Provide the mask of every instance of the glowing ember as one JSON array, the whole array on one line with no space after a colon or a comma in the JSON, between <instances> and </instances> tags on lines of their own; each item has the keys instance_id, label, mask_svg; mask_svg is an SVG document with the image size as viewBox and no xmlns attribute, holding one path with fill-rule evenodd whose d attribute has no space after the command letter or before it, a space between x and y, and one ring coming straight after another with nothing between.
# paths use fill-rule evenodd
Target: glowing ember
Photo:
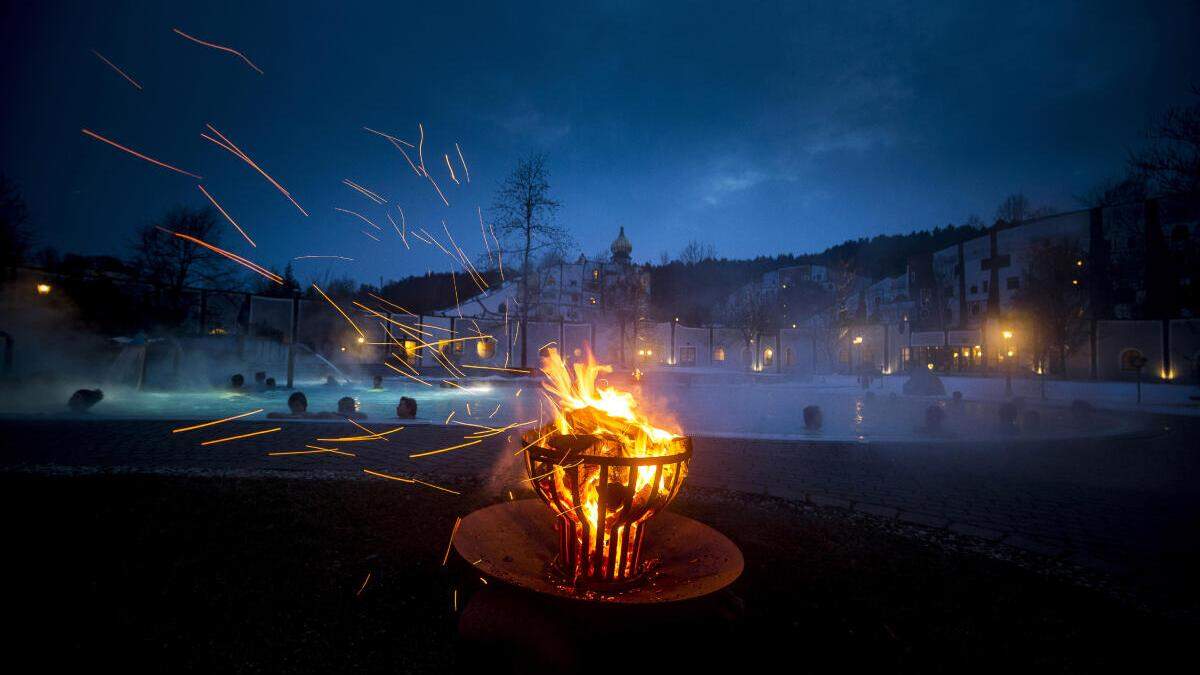
<instances>
[{"instance_id":1,"label":"glowing ember","mask_svg":"<svg viewBox=\"0 0 1200 675\"><path fill-rule=\"evenodd\" d=\"M597 382L599 375L611 372L611 367L597 364L589 352L586 362L568 365L553 348L543 360L546 396L554 411L554 422L524 434L528 476L539 496L555 511L560 541L559 566L576 585L614 584L635 580L643 570L640 555L647 521L673 499L684 481L691 452L690 439L657 426L640 409L633 394Z\"/></svg>"}]
</instances>

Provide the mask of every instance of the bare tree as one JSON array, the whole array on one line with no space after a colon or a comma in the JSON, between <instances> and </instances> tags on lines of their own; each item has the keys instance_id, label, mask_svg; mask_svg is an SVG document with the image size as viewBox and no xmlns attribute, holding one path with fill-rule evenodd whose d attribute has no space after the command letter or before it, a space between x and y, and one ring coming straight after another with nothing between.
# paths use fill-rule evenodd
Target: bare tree
<instances>
[{"instance_id":1,"label":"bare tree","mask_svg":"<svg viewBox=\"0 0 1200 675\"><path fill-rule=\"evenodd\" d=\"M680 253L678 258L680 262L686 265L694 265L707 260L714 259L716 256L715 246L710 243L704 243L693 239L687 243Z\"/></svg>"},{"instance_id":2,"label":"bare tree","mask_svg":"<svg viewBox=\"0 0 1200 675\"><path fill-rule=\"evenodd\" d=\"M1133 153L1129 160L1132 169L1164 192L1190 192L1200 190L1200 85L1191 90L1197 98L1191 105L1175 107L1168 110L1160 121L1148 133L1150 147L1142 152Z\"/></svg>"},{"instance_id":3,"label":"bare tree","mask_svg":"<svg viewBox=\"0 0 1200 675\"><path fill-rule=\"evenodd\" d=\"M32 243L32 237L26 226L28 214L26 205L16 185L0 173L0 264L10 268L23 262Z\"/></svg>"},{"instance_id":4,"label":"bare tree","mask_svg":"<svg viewBox=\"0 0 1200 675\"><path fill-rule=\"evenodd\" d=\"M1065 374L1067 352L1078 344L1086 334L1085 328L1088 297L1082 272L1084 253L1077 243L1064 241L1041 241L1031 248L1029 264L1024 272L1021 288L1016 296L1014 304L1018 312L1025 316L1036 335L1035 355L1044 368L1051 352L1057 350L1058 373Z\"/></svg>"},{"instance_id":5,"label":"bare tree","mask_svg":"<svg viewBox=\"0 0 1200 675\"><path fill-rule=\"evenodd\" d=\"M1007 196L997 209L996 218L1010 224L1017 223L1054 214L1055 210L1051 207L1034 207L1029 199L1023 193L1015 193Z\"/></svg>"},{"instance_id":6,"label":"bare tree","mask_svg":"<svg viewBox=\"0 0 1200 675\"><path fill-rule=\"evenodd\" d=\"M513 172L502 182L495 195L491 209L496 218L496 228L505 241L505 257L516 255L521 262L520 301L519 315L524 325L528 318L534 273L531 263L531 256L548 249L565 250L571 240L567 232L552 221L561 203L550 196L549 173L544 154L534 154L519 161ZM521 360L522 367L527 366L527 330L522 329Z\"/></svg>"},{"instance_id":7,"label":"bare tree","mask_svg":"<svg viewBox=\"0 0 1200 675\"><path fill-rule=\"evenodd\" d=\"M134 258L131 262L138 277L167 288L176 299L185 287L203 284L210 286L228 286L235 277L224 260L201 246L171 234L177 231L219 247L219 232L213 211L209 208L197 209L177 207L168 212L158 223L147 224L138 230L134 244Z\"/></svg>"},{"instance_id":8,"label":"bare tree","mask_svg":"<svg viewBox=\"0 0 1200 675\"><path fill-rule=\"evenodd\" d=\"M639 268L633 267L611 277L604 291L606 308L617 318L620 334L620 346L619 360L624 366L627 335L627 327L631 325L636 328L638 322L644 315L649 297L645 276Z\"/></svg>"},{"instance_id":9,"label":"bare tree","mask_svg":"<svg viewBox=\"0 0 1200 675\"><path fill-rule=\"evenodd\" d=\"M746 344L751 347L751 365L755 368L758 364L758 349L752 346L763 333L777 329L779 312L778 293L775 288L766 288L757 284L748 284L732 295L726 302L722 310L723 322L728 325L740 329Z\"/></svg>"}]
</instances>

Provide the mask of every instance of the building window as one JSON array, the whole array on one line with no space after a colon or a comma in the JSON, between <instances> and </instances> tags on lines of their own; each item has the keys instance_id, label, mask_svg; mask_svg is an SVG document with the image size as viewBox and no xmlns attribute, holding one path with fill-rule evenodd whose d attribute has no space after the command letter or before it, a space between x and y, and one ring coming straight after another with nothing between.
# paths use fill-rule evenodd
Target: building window
<instances>
[{"instance_id":1,"label":"building window","mask_svg":"<svg viewBox=\"0 0 1200 675\"><path fill-rule=\"evenodd\" d=\"M978 287L976 285L972 285L970 288L970 293L974 294L979 292L978 291Z\"/></svg>"},{"instance_id":2,"label":"building window","mask_svg":"<svg viewBox=\"0 0 1200 675\"><path fill-rule=\"evenodd\" d=\"M461 354L464 349L464 341L456 341L453 346L453 350L455 354Z\"/></svg>"},{"instance_id":3,"label":"building window","mask_svg":"<svg viewBox=\"0 0 1200 675\"><path fill-rule=\"evenodd\" d=\"M774 357L774 350L771 348L766 348L763 353L763 367L768 367L772 366Z\"/></svg>"},{"instance_id":4,"label":"building window","mask_svg":"<svg viewBox=\"0 0 1200 675\"><path fill-rule=\"evenodd\" d=\"M695 365L696 359L696 346L681 346L679 349L679 364L687 366Z\"/></svg>"},{"instance_id":5,"label":"building window","mask_svg":"<svg viewBox=\"0 0 1200 675\"><path fill-rule=\"evenodd\" d=\"M1124 371L1136 371L1145 366L1147 359L1140 350L1133 348L1122 350L1120 357L1120 368Z\"/></svg>"},{"instance_id":6,"label":"building window","mask_svg":"<svg viewBox=\"0 0 1200 675\"><path fill-rule=\"evenodd\" d=\"M1008 277L1006 284L1008 290L1015 290L1020 288L1020 277Z\"/></svg>"},{"instance_id":7,"label":"building window","mask_svg":"<svg viewBox=\"0 0 1200 675\"><path fill-rule=\"evenodd\" d=\"M722 362L726 360L726 349L722 346L716 346L713 351L713 362Z\"/></svg>"},{"instance_id":8,"label":"building window","mask_svg":"<svg viewBox=\"0 0 1200 675\"><path fill-rule=\"evenodd\" d=\"M786 347L784 355L784 366L795 366L795 353L791 347Z\"/></svg>"},{"instance_id":9,"label":"building window","mask_svg":"<svg viewBox=\"0 0 1200 675\"><path fill-rule=\"evenodd\" d=\"M476 343L476 354L478 358L487 360L494 358L496 347L495 339L490 339L478 340Z\"/></svg>"}]
</instances>

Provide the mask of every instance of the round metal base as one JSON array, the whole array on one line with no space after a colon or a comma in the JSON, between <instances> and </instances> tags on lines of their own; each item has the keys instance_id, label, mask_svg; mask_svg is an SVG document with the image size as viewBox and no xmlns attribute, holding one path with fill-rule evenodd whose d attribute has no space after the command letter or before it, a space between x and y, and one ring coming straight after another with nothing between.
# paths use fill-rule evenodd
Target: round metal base
<instances>
[{"instance_id":1,"label":"round metal base","mask_svg":"<svg viewBox=\"0 0 1200 675\"><path fill-rule=\"evenodd\" d=\"M641 583L618 589L575 588L562 575L555 564L559 542L553 528L554 518L547 506L537 500L528 499L494 505L474 512L463 519L454 539L454 547L461 557L483 574L518 587L561 598L635 604L674 602L698 598L723 589L739 577L744 567L743 557L736 545L719 532L697 521L668 511L659 514L650 521L642 556L646 566Z\"/></svg>"}]
</instances>

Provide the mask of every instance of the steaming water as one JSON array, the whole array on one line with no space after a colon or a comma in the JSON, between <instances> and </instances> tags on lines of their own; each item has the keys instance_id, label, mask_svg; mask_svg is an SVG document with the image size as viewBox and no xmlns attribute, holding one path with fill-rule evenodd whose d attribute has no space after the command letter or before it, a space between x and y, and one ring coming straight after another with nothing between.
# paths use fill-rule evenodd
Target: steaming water
<instances>
[{"instance_id":1,"label":"steaming water","mask_svg":"<svg viewBox=\"0 0 1200 675\"><path fill-rule=\"evenodd\" d=\"M642 385L639 395L657 421L661 410L686 433L697 436L854 441L967 441L1012 438L998 429L997 403L971 400L956 406L946 399L876 395L872 400L853 387L792 383L771 384L726 382L717 377L691 384L664 382ZM386 379L382 391L358 385L326 386L322 380L297 381L297 388L307 395L310 413L335 411L338 398L352 396L369 421L395 421L395 406L402 395L418 400L418 423L443 423L453 410L456 421L493 425L539 418L540 387L536 381L495 378L463 383L466 389L426 387L403 378ZM216 419L256 409L285 412L290 390L255 391L251 388L241 393L219 390L167 391L137 391L126 388L105 388L105 399L88 414L88 418ZM1132 431L1132 424L1108 415L1097 415L1085 425L1074 421L1064 408L1038 408L1042 420L1038 429L1021 429L1020 438L1057 438L1105 435ZM62 386L0 392L0 415L21 416L67 416L65 403L74 387ZM926 407L939 404L947 412L942 431L933 434L922 430ZM811 403L822 407L824 424L820 431L804 431L801 410Z\"/></svg>"}]
</instances>

